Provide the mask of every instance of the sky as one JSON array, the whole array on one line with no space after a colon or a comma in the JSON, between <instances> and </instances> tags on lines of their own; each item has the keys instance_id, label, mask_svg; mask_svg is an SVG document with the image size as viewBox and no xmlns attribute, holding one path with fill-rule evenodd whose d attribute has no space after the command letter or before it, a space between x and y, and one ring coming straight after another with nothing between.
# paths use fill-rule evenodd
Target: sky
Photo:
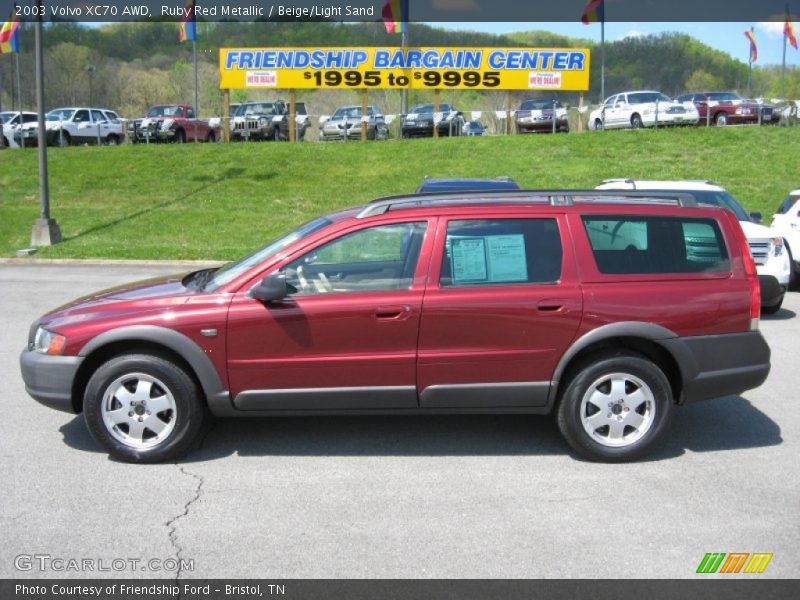
<instances>
[{"instance_id":1,"label":"sky","mask_svg":"<svg viewBox=\"0 0 800 600\"><path fill-rule=\"evenodd\" d=\"M685 33L711 47L725 52L746 63L749 56L749 43L744 35L744 31L754 26L758 49L758 59L755 65L780 65L782 61L783 33L783 23L778 22L758 23L661 23L657 22L635 23L625 23L607 22L605 26L605 37L607 42L616 41L631 36L637 36L667 32L678 32ZM506 23L483 23L429 23L433 26L454 30L471 30L498 34L532 30L544 30L568 36L591 39L600 42L600 23L587 25L577 22L545 23L541 22L527 23L514 22ZM786 64L800 66L800 52L787 44L786 57ZM800 23L794 23L796 35L800 38Z\"/></svg>"}]
</instances>

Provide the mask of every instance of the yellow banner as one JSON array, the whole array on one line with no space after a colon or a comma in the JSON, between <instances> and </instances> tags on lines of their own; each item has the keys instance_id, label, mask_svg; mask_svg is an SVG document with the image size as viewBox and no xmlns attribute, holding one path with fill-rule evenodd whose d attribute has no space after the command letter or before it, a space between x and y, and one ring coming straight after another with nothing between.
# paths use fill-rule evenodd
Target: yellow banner
<instances>
[{"instance_id":1,"label":"yellow banner","mask_svg":"<svg viewBox=\"0 0 800 600\"><path fill-rule=\"evenodd\" d=\"M589 90L590 53L589 49L547 48L417 48L379 47L313 48L224 48L220 50L220 89L295 89L326 88L409 89L553 90L584 91Z\"/></svg>"}]
</instances>

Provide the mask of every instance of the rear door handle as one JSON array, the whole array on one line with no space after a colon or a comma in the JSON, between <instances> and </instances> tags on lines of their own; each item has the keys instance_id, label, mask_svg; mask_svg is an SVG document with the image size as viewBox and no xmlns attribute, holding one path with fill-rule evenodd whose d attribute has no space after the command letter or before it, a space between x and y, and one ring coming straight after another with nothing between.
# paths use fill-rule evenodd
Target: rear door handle
<instances>
[{"instance_id":1,"label":"rear door handle","mask_svg":"<svg viewBox=\"0 0 800 600\"><path fill-rule=\"evenodd\" d=\"M411 306L380 306L375 311L374 315L377 320L384 321L401 321L407 319L411 313Z\"/></svg>"},{"instance_id":2,"label":"rear door handle","mask_svg":"<svg viewBox=\"0 0 800 600\"><path fill-rule=\"evenodd\" d=\"M545 299L537 302L537 308L538 312L549 313L553 313L560 312L571 305L571 301L567 299Z\"/></svg>"}]
</instances>

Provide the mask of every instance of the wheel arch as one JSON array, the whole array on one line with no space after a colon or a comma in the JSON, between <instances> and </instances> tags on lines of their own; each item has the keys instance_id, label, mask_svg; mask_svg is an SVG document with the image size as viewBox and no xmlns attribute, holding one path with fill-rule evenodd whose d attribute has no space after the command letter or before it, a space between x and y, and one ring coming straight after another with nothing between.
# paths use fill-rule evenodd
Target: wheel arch
<instances>
[{"instance_id":1,"label":"wheel arch","mask_svg":"<svg viewBox=\"0 0 800 600\"><path fill-rule=\"evenodd\" d=\"M616 351L627 351L642 355L653 362L662 370L669 381L674 401L679 404L686 378L687 357L679 350L683 345L670 344L669 348L660 342L665 340L676 341L679 336L668 329L652 323L632 322L621 322L603 326L591 331L580 338L564 353L553 374L549 400L552 407L579 365L593 355Z\"/></svg>"},{"instance_id":2,"label":"wheel arch","mask_svg":"<svg viewBox=\"0 0 800 600\"><path fill-rule=\"evenodd\" d=\"M206 401L227 397L228 393L217 371L204 351L193 341L183 334L168 328L148 325L142 325L119 328L103 333L89 341L79 352L79 356L84 357L74 379L72 391L72 404L76 413L81 412L84 392L91 376L100 365L112 358L124 354L139 353L152 354L176 363L192 377L204 392Z\"/></svg>"}]
</instances>

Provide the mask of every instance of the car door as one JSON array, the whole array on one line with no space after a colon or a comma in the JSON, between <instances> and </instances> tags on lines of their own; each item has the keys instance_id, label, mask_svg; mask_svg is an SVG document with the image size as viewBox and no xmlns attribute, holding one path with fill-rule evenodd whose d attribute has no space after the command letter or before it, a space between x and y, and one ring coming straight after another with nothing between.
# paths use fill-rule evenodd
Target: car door
<instances>
[{"instance_id":1,"label":"car door","mask_svg":"<svg viewBox=\"0 0 800 600\"><path fill-rule=\"evenodd\" d=\"M605 103L601 112L601 118L604 122L604 126L607 128L614 125L613 124L615 116L616 107L615 106L618 96L611 96Z\"/></svg>"},{"instance_id":2,"label":"car door","mask_svg":"<svg viewBox=\"0 0 800 600\"><path fill-rule=\"evenodd\" d=\"M250 282L232 300L228 324L228 375L235 407L241 410L305 410L417 408L416 361L418 329L429 257L434 219L394 220L359 226L288 257L275 271L283 272L294 292L283 301L267 304L248 298L246 291L261 279Z\"/></svg>"},{"instance_id":3,"label":"car door","mask_svg":"<svg viewBox=\"0 0 800 600\"><path fill-rule=\"evenodd\" d=\"M101 140L105 140L108 136L110 132L110 123L106 116L102 111L93 109L91 113L93 125L93 132L96 138L99 131L99 136Z\"/></svg>"},{"instance_id":4,"label":"car door","mask_svg":"<svg viewBox=\"0 0 800 600\"><path fill-rule=\"evenodd\" d=\"M66 129L74 141L82 143L89 141L90 138L96 137L96 133L92 129L92 123L90 111L86 109L80 109L75 112L71 122L66 124Z\"/></svg>"},{"instance_id":5,"label":"car door","mask_svg":"<svg viewBox=\"0 0 800 600\"><path fill-rule=\"evenodd\" d=\"M421 408L503 408L543 406L547 404L551 379L558 361L573 340L581 319L582 299L570 243L565 243L564 215L512 215L502 218L478 218L456 217L440 220L430 276L424 300L420 325L417 382Z\"/></svg>"}]
</instances>

